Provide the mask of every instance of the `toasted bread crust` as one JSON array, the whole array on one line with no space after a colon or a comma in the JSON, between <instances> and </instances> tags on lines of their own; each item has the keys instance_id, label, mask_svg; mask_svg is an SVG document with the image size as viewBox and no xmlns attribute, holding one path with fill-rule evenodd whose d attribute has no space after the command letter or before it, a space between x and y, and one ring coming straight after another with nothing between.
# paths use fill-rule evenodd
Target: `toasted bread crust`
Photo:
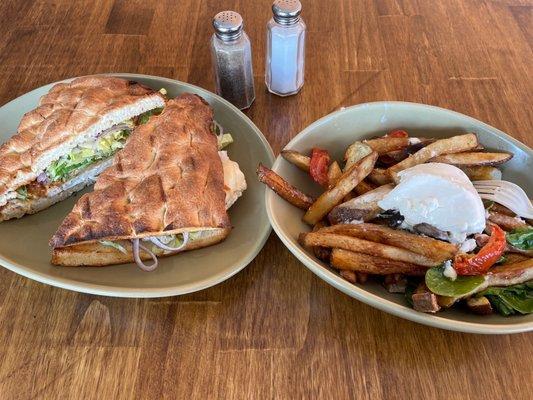
<instances>
[{"instance_id":1,"label":"toasted bread crust","mask_svg":"<svg viewBox=\"0 0 533 400\"><path fill-rule=\"evenodd\" d=\"M65 219L50 241L51 247L56 248L102 239L115 240L158 235L210 228L230 228L230 222L225 207L224 181L222 165L218 152L216 136L211 131L213 116L211 108L197 95L186 94L170 101L161 115L151 118L149 122L136 128L124 148L115 155L113 165L100 175L95 184L94 191L81 197L70 214Z\"/></svg>"},{"instance_id":2,"label":"toasted bread crust","mask_svg":"<svg viewBox=\"0 0 533 400\"><path fill-rule=\"evenodd\" d=\"M119 78L102 76L89 76L75 79L71 82L56 84L49 92L41 98L37 108L25 114L20 123L16 134L0 147L0 195L3 199L2 204L9 198L6 194L36 179L37 175L54 159L57 149L70 146L78 137L92 134L92 128L100 131L122 121L113 121L127 113L128 108L134 107L141 110L162 106L164 100L160 94L138 83Z\"/></svg>"},{"instance_id":3,"label":"toasted bread crust","mask_svg":"<svg viewBox=\"0 0 533 400\"><path fill-rule=\"evenodd\" d=\"M128 254L125 254L109 246L103 245L97 242L91 242L54 249L52 253L52 264L59 266L102 266L118 264L129 263L134 261L131 245L125 242L123 244ZM208 236L200 238L188 243L180 252L196 249L213 245L222 241L227 237L231 229L229 228L220 228L214 230ZM141 250L140 254L141 260L150 260L151 256ZM170 253L156 252L158 257L164 257L173 255L179 252Z\"/></svg>"}]
</instances>

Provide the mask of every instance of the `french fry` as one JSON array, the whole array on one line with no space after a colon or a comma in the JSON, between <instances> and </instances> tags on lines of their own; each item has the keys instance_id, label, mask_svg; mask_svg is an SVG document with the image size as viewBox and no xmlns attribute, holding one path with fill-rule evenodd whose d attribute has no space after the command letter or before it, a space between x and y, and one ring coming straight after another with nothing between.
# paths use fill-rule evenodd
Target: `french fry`
<instances>
[{"instance_id":1,"label":"french fry","mask_svg":"<svg viewBox=\"0 0 533 400\"><path fill-rule=\"evenodd\" d=\"M340 270L339 273L343 278L353 284L357 283L357 277L355 272L350 270Z\"/></svg>"},{"instance_id":2,"label":"french fry","mask_svg":"<svg viewBox=\"0 0 533 400\"><path fill-rule=\"evenodd\" d=\"M527 256L522 254L514 253L506 253L505 256L506 260L504 264L503 265L516 263L528 260L530 257Z\"/></svg>"},{"instance_id":3,"label":"french fry","mask_svg":"<svg viewBox=\"0 0 533 400\"><path fill-rule=\"evenodd\" d=\"M291 185L276 173L261 164L258 165L257 174L260 181L268 186L273 190L281 197L283 198L291 204L299 208L306 210L310 207L314 200L309 196L300 191Z\"/></svg>"},{"instance_id":4,"label":"french fry","mask_svg":"<svg viewBox=\"0 0 533 400\"><path fill-rule=\"evenodd\" d=\"M435 139L427 138L411 138L410 142L411 144L403 149L391 151L381 155L378 160L382 163L391 166L405 159L410 155L415 153L422 148L435 141Z\"/></svg>"},{"instance_id":5,"label":"french fry","mask_svg":"<svg viewBox=\"0 0 533 400\"><path fill-rule=\"evenodd\" d=\"M357 272L349 270L339 270L339 273L341 276L352 284L359 283L363 284L367 282L368 278L368 274L360 272Z\"/></svg>"},{"instance_id":6,"label":"french fry","mask_svg":"<svg viewBox=\"0 0 533 400\"><path fill-rule=\"evenodd\" d=\"M514 217L500 213L491 211L489 214L488 220L496 224L506 231L510 231L514 229L525 227L527 226L526 222L519 218Z\"/></svg>"},{"instance_id":7,"label":"french fry","mask_svg":"<svg viewBox=\"0 0 533 400\"><path fill-rule=\"evenodd\" d=\"M344 157L345 164L343 172L345 172L352 166L367 156L372 153L372 148L369 146L359 141L356 141L348 147L346 151Z\"/></svg>"},{"instance_id":8,"label":"french fry","mask_svg":"<svg viewBox=\"0 0 533 400\"><path fill-rule=\"evenodd\" d=\"M533 258L529 258L526 260L515 263L501 265L491 268L487 274L485 283L489 286L508 286L529 281L533 279Z\"/></svg>"},{"instance_id":9,"label":"french fry","mask_svg":"<svg viewBox=\"0 0 533 400\"><path fill-rule=\"evenodd\" d=\"M491 304L488 299L484 295L479 297L471 297L466 300L466 303L468 307L473 313L481 315L488 315L493 312Z\"/></svg>"},{"instance_id":10,"label":"french fry","mask_svg":"<svg viewBox=\"0 0 533 400\"><path fill-rule=\"evenodd\" d=\"M370 173L368 176L368 180L377 185L380 186L393 182L393 181L390 175L385 170L378 168L374 168Z\"/></svg>"},{"instance_id":11,"label":"french fry","mask_svg":"<svg viewBox=\"0 0 533 400\"><path fill-rule=\"evenodd\" d=\"M338 248L355 252L389 259L427 267L432 267L438 264L436 261L424 256L405 249L384 244L348 236L332 233L319 232L301 233L299 237L299 241L303 246L308 247L319 246L333 248Z\"/></svg>"},{"instance_id":12,"label":"french fry","mask_svg":"<svg viewBox=\"0 0 533 400\"><path fill-rule=\"evenodd\" d=\"M473 181L478 180L502 180L502 174L500 170L494 167L490 166L478 166L476 167L463 167L461 168L469 178L469 179Z\"/></svg>"},{"instance_id":13,"label":"french fry","mask_svg":"<svg viewBox=\"0 0 533 400\"><path fill-rule=\"evenodd\" d=\"M346 224L334 225L322 228L319 232L341 234L398 247L424 256L434 261L438 264L454 257L458 250L457 246L446 242L427 237L422 236L376 224L363 223L361 224Z\"/></svg>"},{"instance_id":14,"label":"french fry","mask_svg":"<svg viewBox=\"0 0 533 400\"><path fill-rule=\"evenodd\" d=\"M333 161L330 165L328 171L328 189L329 189L333 188L338 180L342 174L342 170L341 170L337 161Z\"/></svg>"},{"instance_id":15,"label":"french fry","mask_svg":"<svg viewBox=\"0 0 533 400\"><path fill-rule=\"evenodd\" d=\"M437 295L437 304L443 308L449 308L455 304L459 300L457 297L443 296Z\"/></svg>"},{"instance_id":16,"label":"french fry","mask_svg":"<svg viewBox=\"0 0 533 400\"><path fill-rule=\"evenodd\" d=\"M355 186L365 178L371 171L377 159L377 153L373 152L358 163L349 168L338 180L335 186L321 195L309 208L303 218L304 222L310 225L314 225L324 217L334 207L341 202L346 195L353 190Z\"/></svg>"},{"instance_id":17,"label":"french fry","mask_svg":"<svg viewBox=\"0 0 533 400\"><path fill-rule=\"evenodd\" d=\"M331 253L331 249L324 247L316 246L312 248L316 258L317 257L320 260L325 262L329 262L330 257ZM319 221L313 228L313 232L315 232L322 228L326 226L326 225L323 221Z\"/></svg>"},{"instance_id":18,"label":"french fry","mask_svg":"<svg viewBox=\"0 0 533 400\"><path fill-rule=\"evenodd\" d=\"M356 197L357 197L357 196L354 191L349 192L346 196L345 195L342 201L343 202L349 201L350 200Z\"/></svg>"},{"instance_id":19,"label":"french fry","mask_svg":"<svg viewBox=\"0 0 533 400\"><path fill-rule=\"evenodd\" d=\"M398 180L397 173L403 170L425 162L435 157L445 154L457 153L467 151L475 148L478 144L477 136L473 133L460 135L445 139L438 140L428 145L415 153L406 159L393 166L388 168L387 171L396 182Z\"/></svg>"},{"instance_id":20,"label":"french fry","mask_svg":"<svg viewBox=\"0 0 533 400\"><path fill-rule=\"evenodd\" d=\"M407 137L382 137L374 139L365 140L362 142L370 147L380 155L393 151L402 149L410 145L410 139Z\"/></svg>"},{"instance_id":21,"label":"french fry","mask_svg":"<svg viewBox=\"0 0 533 400\"><path fill-rule=\"evenodd\" d=\"M377 186L364 180L362 180L354 189L355 194L359 196L364 194L375 189Z\"/></svg>"},{"instance_id":22,"label":"french fry","mask_svg":"<svg viewBox=\"0 0 533 400\"><path fill-rule=\"evenodd\" d=\"M515 217L516 215L515 213L506 207L502 205L497 203L493 203L490 208L490 211Z\"/></svg>"},{"instance_id":23,"label":"french fry","mask_svg":"<svg viewBox=\"0 0 533 400\"><path fill-rule=\"evenodd\" d=\"M281 150L281 155L285 160L294 165L303 171L309 172L310 164L310 157L302 154L297 151L289 150Z\"/></svg>"},{"instance_id":24,"label":"french fry","mask_svg":"<svg viewBox=\"0 0 533 400\"><path fill-rule=\"evenodd\" d=\"M333 248L331 256L331 263L334 268L359 272L375 275L404 274L410 276L424 276L427 269L428 268L405 262L392 260L386 258L359 253L337 248Z\"/></svg>"},{"instance_id":25,"label":"french fry","mask_svg":"<svg viewBox=\"0 0 533 400\"><path fill-rule=\"evenodd\" d=\"M392 183L387 185L384 185L362 195L345 202L334 207L328 215L328 219L331 224L349 223L354 220L361 221L368 221L374 219L382 210L378 205L378 201L382 200L393 188Z\"/></svg>"},{"instance_id":26,"label":"french fry","mask_svg":"<svg viewBox=\"0 0 533 400\"><path fill-rule=\"evenodd\" d=\"M429 162L437 162L449 164L459 167L490 166L493 166L502 164L510 160L514 156L509 153L470 152L465 152L463 153L448 154L435 157L429 160Z\"/></svg>"}]
</instances>

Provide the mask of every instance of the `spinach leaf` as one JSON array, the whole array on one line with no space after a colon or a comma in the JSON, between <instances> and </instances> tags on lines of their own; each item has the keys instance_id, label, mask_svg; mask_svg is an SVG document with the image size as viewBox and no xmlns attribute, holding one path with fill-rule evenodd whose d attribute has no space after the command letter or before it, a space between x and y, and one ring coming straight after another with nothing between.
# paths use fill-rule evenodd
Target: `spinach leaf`
<instances>
[{"instance_id":1,"label":"spinach leaf","mask_svg":"<svg viewBox=\"0 0 533 400\"><path fill-rule=\"evenodd\" d=\"M412 297L415 291L418 286L418 284L415 280L411 279L408 278L406 287L404 295L407 303L409 304L409 306L413 307L413 302Z\"/></svg>"},{"instance_id":2,"label":"spinach leaf","mask_svg":"<svg viewBox=\"0 0 533 400\"><path fill-rule=\"evenodd\" d=\"M425 277L425 282L430 291L438 295L453 297L459 297L467 295L475 290L485 282L485 278L481 275L475 276L459 276L453 281L444 275L444 269L441 265L440 267L434 267L427 270Z\"/></svg>"},{"instance_id":3,"label":"spinach leaf","mask_svg":"<svg viewBox=\"0 0 533 400\"><path fill-rule=\"evenodd\" d=\"M512 231L507 233L507 242L517 248L523 250L529 250L533 249L533 227L527 227L525 228L518 228Z\"/></svg>"},{"instance_id":4,"label":"spinach leaf","mask_svg":"<svg viewBox=\"0 0 533 400\"><path fill-rule=\"evenodd\" d=\"M518 313L523 314L533 313L533 280L524 284L520 284L507 287L491 287L478 294L481 296L486 296L494 307L503 315L506 316Z\"/></svg>"}]
</instances>

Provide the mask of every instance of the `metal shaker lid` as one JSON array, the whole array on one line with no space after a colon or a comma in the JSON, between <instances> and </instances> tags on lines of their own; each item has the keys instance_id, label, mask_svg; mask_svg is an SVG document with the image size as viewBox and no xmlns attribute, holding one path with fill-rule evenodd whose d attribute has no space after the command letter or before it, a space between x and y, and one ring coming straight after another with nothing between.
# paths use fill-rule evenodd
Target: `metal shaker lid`
<instances>
[{"instance_id":1,"label":"metal shaker lid","mask_svg":"<svg viewBox=\"0 0 533 400\"><path fill-rule=\"evenodd\" d=\"M273 16L274 14L274 20L279 23L289 25L298 22L299 18L302 8L302 6L299 0L275 0L272 6Z\"/></svg>"},{"instance_id":2,"label":"metal shaker lid","mask_svg":"<svg viewBox=\"0 0 533 400\"><path fill-rule=\"evenodd\" d=\"M232 40L237 38L242 34L243 20L241 15L236 12L232 11L222 11L215 15L213 19L213 26L215 30L215 34L222 40Z\"/></svg>"}]
</instances>

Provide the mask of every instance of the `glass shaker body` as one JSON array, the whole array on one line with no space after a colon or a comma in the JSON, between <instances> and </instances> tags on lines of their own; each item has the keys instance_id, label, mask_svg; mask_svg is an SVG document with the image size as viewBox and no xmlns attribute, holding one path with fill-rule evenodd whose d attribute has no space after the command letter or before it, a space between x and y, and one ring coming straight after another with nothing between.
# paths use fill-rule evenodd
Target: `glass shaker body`
<instances>
[{"instance_id":1,"label":"glass shaker body","mask_svg":"<svg viewBox=\"0 0 533 400\"><path fill-rule=\"evenodd\" d=\"M265 73L265 80L268 90L276 95L287 96L298 93L304 83L305 45L306 26L301 18L296 23L288 25L278 23L272 18L267 25L267 48Z\"/></svg>"},{"instance_id":2,"label":"glass shaker body","mask_svg":"<svg viewBox=\"0 0 533 400\"><path fill-rule=\"evenodd\" d=\"M215 79L216 93L224 98L241 110L250 107L255 98L250 40L244 31L238 37L231 40L223 40L214 33L211 40L211 50L213 62Z\"/></svg>"}]
</instances>

